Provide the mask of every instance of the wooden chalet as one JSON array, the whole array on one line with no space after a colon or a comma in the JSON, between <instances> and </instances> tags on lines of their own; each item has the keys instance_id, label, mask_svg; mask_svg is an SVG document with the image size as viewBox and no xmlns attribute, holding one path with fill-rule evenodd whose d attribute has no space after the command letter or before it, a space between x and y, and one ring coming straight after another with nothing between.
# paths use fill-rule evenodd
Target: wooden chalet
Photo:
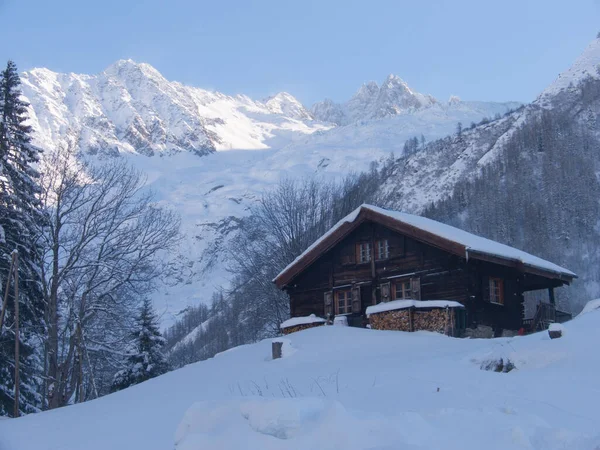
<instances>
[{"instance_id":1,"label":"wooden chalet","mask_svg":"<svg viewBox=\"0 0 600 450\"><path fill-rule=\"evenodd\" d=\"M464 328L474 329L481 325L491 327L497 336L506 330L537 329L543 321L550 322L561 320L554 306L554 288L570 284L576 276L573 272L525 252L423 217L392 211L369 205L362 205L337 224L282 271L273 281L289 294L291 318L314 315L330 320L339 315L346 315L350 326L366 326L368 322L366 310L369 306L396 300L418 300L421 307L430 305L426 301L437 300L454 301L463 305L452 319L458 336ZM548 302L538 308L537 318L525 320L524 315L524 293L532 290L548 290Z\"/></svg>"}]
</instances>

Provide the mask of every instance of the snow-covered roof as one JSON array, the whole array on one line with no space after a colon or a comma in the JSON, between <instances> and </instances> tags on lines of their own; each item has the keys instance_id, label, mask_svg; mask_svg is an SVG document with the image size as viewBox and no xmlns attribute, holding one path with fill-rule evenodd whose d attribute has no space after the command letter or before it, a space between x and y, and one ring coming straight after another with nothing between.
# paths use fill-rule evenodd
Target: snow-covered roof
<instances>
[{"instance_id":1,"label":"snow-covered roof","mask_svg":"<svg viewBox=\"0 0 600 450\"><path fill-rule=\"evenodd\" d=\"M426 301L414 300L394 300L392 301L379 303L379 304L367 307L366 312L367 317L373 314L389 311L411 308L464 308L464 305L456 301L444 300L430 300Z\"/></svg>"},{"instance_id":2,"label":"snow-covered roof","mask_svg":"<svg viewBox=\"0 0 600 450\"><path fill-rule=\"evenodd\" d=\"M371 205L363 204L352 212L342 219L327 232L310 246L291 263L276 276L274 282L294 266L346 224L355 222L361 213L370 211L398 222L421 230L450 242L464 246L466 258L472 257L477 258L477 254L487 255L509 261L519 262L526 266L572 278L577 277L574 273L558 265L523 251L436 221L421 216L385 209Z\"/></svg>"},{"instance_id":3,"label":"snow-covered roof","mask_svg":"<svg viewBox=\"0 0 600 450\"><path fill-rule=\"evenodd\" d=\"M310 314L312 315L301 317L294 317L287 320L280 324L280 328L283 329L295 326L308 324L319 323L325 323L326 321L325 319L318 317L314 314Z\"/></svg>"}]
</instances>

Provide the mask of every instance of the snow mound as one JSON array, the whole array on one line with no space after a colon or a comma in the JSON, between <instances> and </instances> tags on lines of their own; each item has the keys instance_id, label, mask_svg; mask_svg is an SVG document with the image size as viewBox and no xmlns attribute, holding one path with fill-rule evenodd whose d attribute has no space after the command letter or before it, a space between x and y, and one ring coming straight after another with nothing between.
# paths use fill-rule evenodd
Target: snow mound
<instances>
[{"instance_id":1,"label":"snow mound","mask_svg":"<svg viewBox=\"0 0 600 450\"><path fill-rule=\"evenodd\" d=\"M280 328L283 329L295 326L308 324L319 323L325 323L326 321L325 319L318 317L314 314L310 314L312 315L301 317L297 317L291 318L281 323Z\"/></svg>"},{"instance_id":2,"label":"snow mound","mask_svg":"<svg viewBox=\"0 0 600 450\"><path fill-rule=\"evenodd\" d=\"M272 450L304 449L436 450L440 449L485 450L596 450L600 444L598 421L598 377L600 358L596 343L600 340L600 314L585 314L565 324L568 337L551 340L546 332L507 339L452 339L433 333L404 333L329 326L316 327L287 338L296 350L292 358L270 359L272 339L241 347L90 402L10 420L0 420L0 449L5 450L59 449L64 450L156 450L173 449L182 450L227 449ZM513 362L517 369L506 373L482 370L472 360Z\"/></svg>"},{"instance_id":3,"label":"snow mound","mask_svg":"<svg viewBox=\"0 0 600 450\"><path fill-rule=\"evenodd\" d=\"M596 299L588 302L580 313L579 316L583 315L596 310L600 310L600 299Z\"/></svg>"},{"instance_id":4,"label":"snow mound","mask_svg":"<svg viewBox=\"0 0 600 450\"><path fill-rule=\"evenodd\" d=\"M426 301L414 300L395 300L388 302L383 302L376 305L367 307L366 312L367 316L378 313L394 310L413 308L464 308L464 305L456 301L440 300L430 300Z\"/></svg>"},{"instance_id":5,"label":"snow mound","mask_svg":"<svg viewBox=\"0 0 600 450\"><path fill-rule=\"evenodd\" d=\"M340 402L316 398L305 398L269 399L257 398L245 401L231 401L223 403L211 402L200 402L193 405L186 413L176 432L175 441L175 450L197 450L209 448L218 448L224 450L244 449L253 450L274 449L313 448L314 442L323 442L318 448L327 449L336 449L339 441L332 436L346 434L351 418Z\"/></svg>"}]
</instances>

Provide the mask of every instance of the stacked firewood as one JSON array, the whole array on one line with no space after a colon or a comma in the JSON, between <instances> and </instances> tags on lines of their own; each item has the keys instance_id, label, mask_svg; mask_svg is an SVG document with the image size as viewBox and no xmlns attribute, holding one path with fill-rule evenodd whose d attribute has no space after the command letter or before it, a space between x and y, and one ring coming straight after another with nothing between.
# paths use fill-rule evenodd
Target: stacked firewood
<instances>
[{"instance_id":1,"label":"stacked firewood","mask_svg":"<svg viewBox=\"0 0 600 450\"><path fill-rule=\"evenodd\" d=\"M434 309L426 311L415 311L413 314L413 322L414 330L423 330L432 331L444 334L447 334L447 328L450 320L449 316L452 310L446 309Z\"/></svg>"},{"instance_id":2,"label":"stacked firewood","mask_svg":"<svg viewBox=\"0 0 600 450\"><path fill-rule=\"evenodd\" d=\"M314 323L302 324L289 327L282 329L282 334L286 335L299 331L315 327L321 326L325 324L324 322L316 322Z\"/></svg>"},{"instance_id":3,"label":"stacked firewood","mask_svg":"<svg viewBox=\"0 0 600 450\"><path fill-rule=\"evenodd\" d=\"M395 310L378 313L370 315L369 320L372 329L383 330L411 331L411 319L410 317L411 309L403 309L401 310Z\"/></svg>"},{"instance_id":4,"label":"stacked firewood","mask_svg":"<svg viewBox=\"0 0 600 450\"><path fill-rule=\"evenodd\" d=\"M423 311L416 310L411 308L411 309L394 310L371 314L369 320L372 329L383 330L410 331L416 331L421 330L432 331L444 334L448 334L452 332L453 312L451 309L440 308Z\"/></svg>"}]
</instances>

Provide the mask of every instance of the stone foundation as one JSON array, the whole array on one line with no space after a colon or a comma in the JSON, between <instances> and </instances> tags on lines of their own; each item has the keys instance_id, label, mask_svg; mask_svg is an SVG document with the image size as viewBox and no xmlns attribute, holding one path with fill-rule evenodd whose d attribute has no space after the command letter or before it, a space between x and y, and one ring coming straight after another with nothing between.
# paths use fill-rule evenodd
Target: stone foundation
<instances>
[{"instance_id":1,"label":"stone foundation","mask_svg":"<svg viewBox=\"0 0 600 450\"><path fill-rule=\"evenodd\" d=\"M427 310L422 310L411 308L406 309L387 311L370 315L369 320L372 329L381 330L410 331L416 331L423 330L436 332L449 335L454 335L455 319L454 310L451 308L439 308Z\"/></svg>"},{"instance_id":2,"label":"stone foundation","mask_svg":"<svg viewBox=\"0 0 600 450\"><path fill-rule=\"evenodd\" d=\"M282 329L282 333L285 335L311 328L320 326L325 325L325 322L316 322L314 323L302 324L289 327Z\"/></svg>"}]
</instances>

